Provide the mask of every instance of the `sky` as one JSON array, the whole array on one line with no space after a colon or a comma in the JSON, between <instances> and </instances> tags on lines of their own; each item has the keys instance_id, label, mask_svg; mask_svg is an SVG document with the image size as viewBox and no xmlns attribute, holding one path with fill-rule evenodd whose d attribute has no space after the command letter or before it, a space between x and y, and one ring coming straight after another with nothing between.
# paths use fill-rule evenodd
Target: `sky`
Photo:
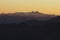
<instances>
[{"instance_id":1,"label":"sky","mask_svg":"<svg viewBox=\"0 0 60 40\"><path fill-rule=\"evenodd\" d=\"M13 12L24 12L37 11L47 14L53 14L60 15L60 0L0 0L0 13L4 13Z\"/></svg>"}]
</instances>

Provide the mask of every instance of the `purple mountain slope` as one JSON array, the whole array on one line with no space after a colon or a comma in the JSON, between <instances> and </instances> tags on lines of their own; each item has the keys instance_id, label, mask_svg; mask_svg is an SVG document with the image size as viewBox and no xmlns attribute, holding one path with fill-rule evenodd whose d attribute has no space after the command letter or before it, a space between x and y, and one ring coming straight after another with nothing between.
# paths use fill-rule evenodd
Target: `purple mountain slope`
<instances>
[{"instance_id":1,"label":"purple mountain slope","mask_svg":"<svg viewBox=\"0 0 60 40\"><path fill-rule=\"evenodd\" d=\"M17 13L9 14L0 14L0 25L2 23L6 24L4 23L19 23L25 21L34 19L35 20L48 20L56 16L50 15L49 15L37 12L24 12L26 13L20 12L15 12Z\"/></svg>"}]
</instances>

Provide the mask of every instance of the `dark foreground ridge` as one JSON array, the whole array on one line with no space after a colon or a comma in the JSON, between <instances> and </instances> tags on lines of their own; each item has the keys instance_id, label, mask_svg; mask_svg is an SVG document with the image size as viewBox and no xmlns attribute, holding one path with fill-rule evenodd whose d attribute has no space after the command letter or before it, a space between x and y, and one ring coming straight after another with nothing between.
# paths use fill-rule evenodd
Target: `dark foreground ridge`
<instances>
[{"instance_id":1,"label":"dark foreground ridge","mask_svg":"<svg viewBox=\"0 0 60 40\"><path fill-rule=\"evenodd\" d=\"M13 40L60 40L60 16L56 16L58 17L51 18L50 20L38 20L34 19L25 21L24 22L16 23L10 23L6 24L2 23L0 25L0 35L1 37L0 38L3 38L0 40L6 40L4 39Z\"/></svg>"}]
</instances>

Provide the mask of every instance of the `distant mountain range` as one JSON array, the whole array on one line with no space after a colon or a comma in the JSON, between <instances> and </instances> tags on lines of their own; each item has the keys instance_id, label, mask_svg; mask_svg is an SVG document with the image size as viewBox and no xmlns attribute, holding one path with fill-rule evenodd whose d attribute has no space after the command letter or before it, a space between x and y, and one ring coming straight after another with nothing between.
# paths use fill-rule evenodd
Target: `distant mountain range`
<instances>
[{"instance_id":1,"label":"distant mountain range","mask_svg":"<svg viewBox=\"0 0 60 40\"><path fill-rule=\"evenodd\" d=\"M25 13L17 12L18 13L10 14L12 13L8 14L0 14L0 35L1 37L0 38L2 38L2 40L4 39L5 40L5 39L12 40L17 40L15 39L20 40L33 40L31 39L36 40L60 40L60 16L56 16L44 14L37 12L29 12Z\"/></svg>"},{"instance_id":2,"label":"distant mountain range","mask_svg":"<svg viewBox=\"0 0 60 40\"><path fill-rule=\"evenodd\" d=\"M10 14L12 13L4 14L0 14L0 24L13 23L17 23L24 22L25 21L34 19L35 20L48 20L54 17L56 17L56 16L45 14L41 13L37 11L38 12L35 12L31 11L33 12L18 12L14 13Z\"/></svg>"}]
</instances>

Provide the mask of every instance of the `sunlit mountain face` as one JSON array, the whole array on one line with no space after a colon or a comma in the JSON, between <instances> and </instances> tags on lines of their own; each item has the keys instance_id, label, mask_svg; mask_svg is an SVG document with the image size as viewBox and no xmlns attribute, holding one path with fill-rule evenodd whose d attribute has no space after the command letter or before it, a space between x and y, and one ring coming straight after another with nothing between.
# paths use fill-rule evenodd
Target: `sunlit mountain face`
<instances>
[{"instance_id":1,"label":"sunlit mountain face","mask_svg":"<svg viewBox=\"0 0 60 40\"><path fill-rule=\"evenodd\" d=\"M53 15L50 15L41 13L37 11L36 12L32 11L33 12L20 12L12 13L4 14L0 14L0 23L18 23L23 22L29 20L45 20L43 21L48 20L52 18L56 16Z\"/></svg>"}]
</instances>

